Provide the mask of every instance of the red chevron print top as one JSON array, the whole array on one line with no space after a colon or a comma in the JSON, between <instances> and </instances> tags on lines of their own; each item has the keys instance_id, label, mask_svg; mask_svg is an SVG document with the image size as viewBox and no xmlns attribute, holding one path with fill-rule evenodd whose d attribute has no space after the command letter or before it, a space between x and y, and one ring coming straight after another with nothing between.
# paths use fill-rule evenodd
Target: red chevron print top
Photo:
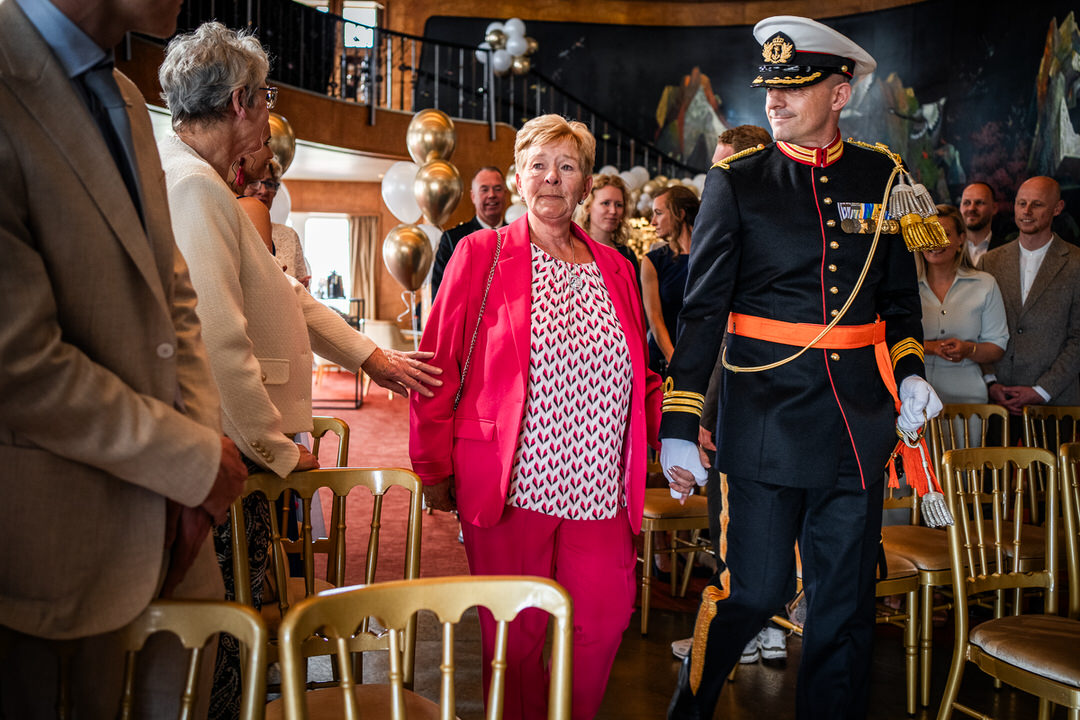
<instances>
[{"instance_id":1,"label":"red chevron print top","mask_svg":"<svg viewBox=\"0 0 1080 720\"><path fill-rule=\"evenodd\" d=\"M510 505L568 519L611 519L626 502L622 478L622 462L632 384L631 359L621 325L596 262L575 265L555 259L532 244L530 356L528 391L507 501ZM575 273L585 282L580 292L570 286Z\"/></svg>"}]
</instances>

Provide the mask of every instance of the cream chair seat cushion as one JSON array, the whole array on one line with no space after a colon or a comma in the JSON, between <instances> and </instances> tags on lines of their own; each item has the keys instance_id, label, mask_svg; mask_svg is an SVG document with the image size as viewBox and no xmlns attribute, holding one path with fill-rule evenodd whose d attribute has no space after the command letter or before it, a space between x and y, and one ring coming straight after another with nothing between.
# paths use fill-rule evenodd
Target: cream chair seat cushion
<instances>
[{"instance_id":1,"label":"cream chair seat cushion","mask_svg":"<svg viewBox=\"0 0 1080 720\"><path fill-rule=\"evenodd\" d=\"M975 627L970 634L970 642L990 655L1022 669L1073 687L1080 687L1080 622L1056 616L1042 615L1021 615L989 620Z\"/></svg>"}]
</instances>

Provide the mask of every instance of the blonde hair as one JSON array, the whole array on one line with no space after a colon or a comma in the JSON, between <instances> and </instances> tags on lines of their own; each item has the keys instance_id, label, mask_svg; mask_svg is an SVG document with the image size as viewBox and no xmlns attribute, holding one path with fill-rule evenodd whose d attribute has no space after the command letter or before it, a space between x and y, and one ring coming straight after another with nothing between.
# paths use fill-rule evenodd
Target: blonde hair
<instances>
[{"instance_id":1,"label":"blonde hair","mask_svg":"<svg viewBox=\"0 0 1080 720\"><path fill-rule=\"evenodd\" d=\"M571 140L577 147L581 171L585 175L591 175L594 165L596 140L585 124L577 121L568 121L558 114L546 114L534 118L526 122L517 132L514 149L514 158L516 166L520 169L524 167L525 154L532 145L543 145L564 140Z\"/></svg>"},{"instance_id":2,"label":"blonde hair","mask_svg":"<svg viewBox=\"0 0 1080 720\"><path fill-rule=\"evenodd\" d=\"M584 199L583 204L576 213L575 220L587 233L591 233L591 210L597 191L605 187L611 186L620 190L624 205L624 214L612 237L613 242L617 245L625 245L629 235L629 226L626 219L630 209L630 190L622 178L616 175L599 174L593 176L593 184L592 189L588 196Z\"/></svg>"},{"instance_id":3,"label":"blonde hair","mask_svg":"<svg viewBox=\"0 0 1080 720\"><path fill-rule=\"evenodd\" d=\"M962 217L958 209L954 206L946 204L938 204L936 207L939 220L949 220L953 222L959 237L963 238L965 228ZM952 268L954 272L961 268L973 268L963 239L955 255ZM925 279L926 271L925 261L921 252L916 252L915 257L918 278L921 280Z\"/></svg>"}]
</instances>

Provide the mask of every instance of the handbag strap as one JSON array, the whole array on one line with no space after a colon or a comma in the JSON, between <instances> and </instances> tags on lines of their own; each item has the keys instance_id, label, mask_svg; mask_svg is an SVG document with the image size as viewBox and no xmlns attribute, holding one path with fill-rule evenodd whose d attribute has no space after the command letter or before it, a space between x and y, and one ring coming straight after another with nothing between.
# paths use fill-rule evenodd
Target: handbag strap
<instances>
[{"instance_id":1,"label":"handbag strap","mask_svg":"<svg viewBox=\"0 0 1080 720\"><path fill-rule=\"evenodd\" d=\"M461 372L460 382L454 399L453 408L455 412L460 402L471 358L477 339L480 327L485 310L486 303L498 261L500 256L503 237L501 232L502 228L496 229L497 243L494 258L488 276L479 310L477 322Z\"/></svg>"}]
</instances>

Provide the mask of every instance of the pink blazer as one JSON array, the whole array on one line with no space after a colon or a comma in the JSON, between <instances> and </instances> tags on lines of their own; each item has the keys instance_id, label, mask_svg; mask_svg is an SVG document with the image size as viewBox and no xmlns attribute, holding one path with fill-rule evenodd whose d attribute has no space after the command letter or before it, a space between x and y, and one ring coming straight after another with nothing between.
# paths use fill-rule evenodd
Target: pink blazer
<instances>
[{"instance_id":1,"label":"pink blazer","mask_svg":"<svg viewBox=\"0 0 1080 720\"><path fill-rule=\"evenodd\" d=\"M430 399L415 393L411 395L410 452L413 468L425 484L435 484L454 474L457 503L462 520L484 527L495 525L504 510L526 397L530 354L531 264L529 231L526 214L503 230L504 239L457 413L452 409L468 347L476 325L496 245L496 231L482 230L465 237L453 252L420 343L420 349L435 353L431 363L443 369L443 384ZM629 517L634 533L640 532L645 485L647 444L656 446L661 404L661 378L648 369L643 313L633 268L618 252L593 241L577 225L571 225L575 238L586 243L596 260L624 332L631 357L633 378L629 420L623 458Z\"/></svg>"}]
</instances>

